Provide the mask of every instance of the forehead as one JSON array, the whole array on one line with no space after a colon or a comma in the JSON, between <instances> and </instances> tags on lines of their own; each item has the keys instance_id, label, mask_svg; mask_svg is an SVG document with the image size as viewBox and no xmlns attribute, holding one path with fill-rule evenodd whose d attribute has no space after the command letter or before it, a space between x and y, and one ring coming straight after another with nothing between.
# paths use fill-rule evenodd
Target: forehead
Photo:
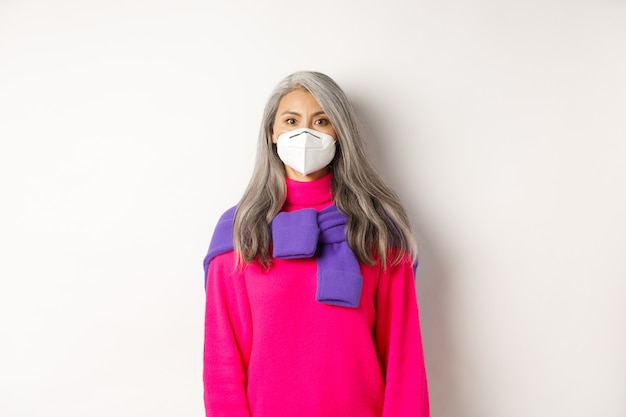
<instances>
[{"instance_id":1,"label":"forehead","mask_svg":"<svg viewBox=\"0 0 626 417\"><path fill-rule=\"evenodd\" d=\"M278 112L290 110L296 110L298 109L302 111L306 110L311 111L317 111L322 110L321 107L310 92L302 88L297 88L284 95L279 102L278 108Z\"/></svg>"}]
</instances>

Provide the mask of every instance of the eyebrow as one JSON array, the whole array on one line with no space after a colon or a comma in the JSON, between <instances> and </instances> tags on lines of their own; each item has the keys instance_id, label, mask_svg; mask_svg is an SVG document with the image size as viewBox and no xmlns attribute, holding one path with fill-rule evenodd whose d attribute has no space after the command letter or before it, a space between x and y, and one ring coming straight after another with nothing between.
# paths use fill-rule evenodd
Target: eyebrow
<instances>
[{"instance_id":1,"label":"eyebrow","mask_svg":"<svg viewBox=\"0 0 626 417\"><path fill-rule=\"evenodd\" d=\"M290 114L292 115L301 116L301 114L295 111L287 110L280 114L283 115ZM322 109L321 111L315 112L312 116L324 115L326 114Z\"/></svg>"}]
</instances>

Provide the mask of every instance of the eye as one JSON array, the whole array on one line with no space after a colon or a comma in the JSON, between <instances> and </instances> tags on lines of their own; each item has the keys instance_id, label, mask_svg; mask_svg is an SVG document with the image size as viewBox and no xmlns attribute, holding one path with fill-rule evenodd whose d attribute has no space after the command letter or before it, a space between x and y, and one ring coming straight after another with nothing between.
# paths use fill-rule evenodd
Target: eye
<instances>
[{"instance_id":1,"label":"eye","mask_svg":"<svg viewBox=\"0 0 626 417\"><path fill-rule=\"evenodd\" d=\"M322 118L315 120L315 124L321 126L328 126L330 122L329 123L328 119Z\"/></svg>"},{"instance_id":2,"label":"eye","mask_svg":"<svg viewBox=\"0 0 626 417\"><path fill-rule=\"evenodd\" d=\"M286 124L290 125L294 125L296 122L297 121L293 118L289 118L285 120Z\"/></svg>"}]
</instances>

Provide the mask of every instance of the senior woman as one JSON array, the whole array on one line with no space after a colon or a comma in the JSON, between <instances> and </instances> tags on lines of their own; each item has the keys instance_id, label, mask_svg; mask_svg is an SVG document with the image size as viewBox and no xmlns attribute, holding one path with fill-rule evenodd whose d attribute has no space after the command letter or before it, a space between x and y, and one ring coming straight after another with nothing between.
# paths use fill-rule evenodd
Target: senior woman
<instances>
[{"instance_id":1,"label":"senior woman","mask_svg":"<svg viewBox=\"0 0 626 417\"><path fill-rule=\"evenodd\" d=\"M218 222L204 263L206 296L204 363L204 396L207 416L279 417L284 416L313 417L393 417L429 415L428 394L414 283L414 267L417 250L406 213L395 194L380 178L365 155L354 112L343 90L328 76L315 72L297 72L285 78L275 89L265 107L252 179L238 204L224 213Z\"/></svg>"}]
</instances>

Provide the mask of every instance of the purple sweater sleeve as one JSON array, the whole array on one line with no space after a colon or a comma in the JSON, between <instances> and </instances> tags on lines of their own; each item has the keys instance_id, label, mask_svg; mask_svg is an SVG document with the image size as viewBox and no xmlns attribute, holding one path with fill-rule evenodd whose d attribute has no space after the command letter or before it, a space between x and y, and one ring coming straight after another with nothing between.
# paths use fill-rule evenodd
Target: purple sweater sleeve
<instances>
[{"instance_id":1,"label":"purple sweater sleeve","mask_svg":"<svg viewBox=\"0 0 626 417\"><path fill-rule=\"evenodd\" d=\"M407 257L403 262L382 272L378 286L376 297L376 329L375 338L378 354L382 364L386 382L383 417L429 417L429 401L426 374L419 322L417 302L414 283L414 270L411 260Z\"/></svg>"}]
</instances>

